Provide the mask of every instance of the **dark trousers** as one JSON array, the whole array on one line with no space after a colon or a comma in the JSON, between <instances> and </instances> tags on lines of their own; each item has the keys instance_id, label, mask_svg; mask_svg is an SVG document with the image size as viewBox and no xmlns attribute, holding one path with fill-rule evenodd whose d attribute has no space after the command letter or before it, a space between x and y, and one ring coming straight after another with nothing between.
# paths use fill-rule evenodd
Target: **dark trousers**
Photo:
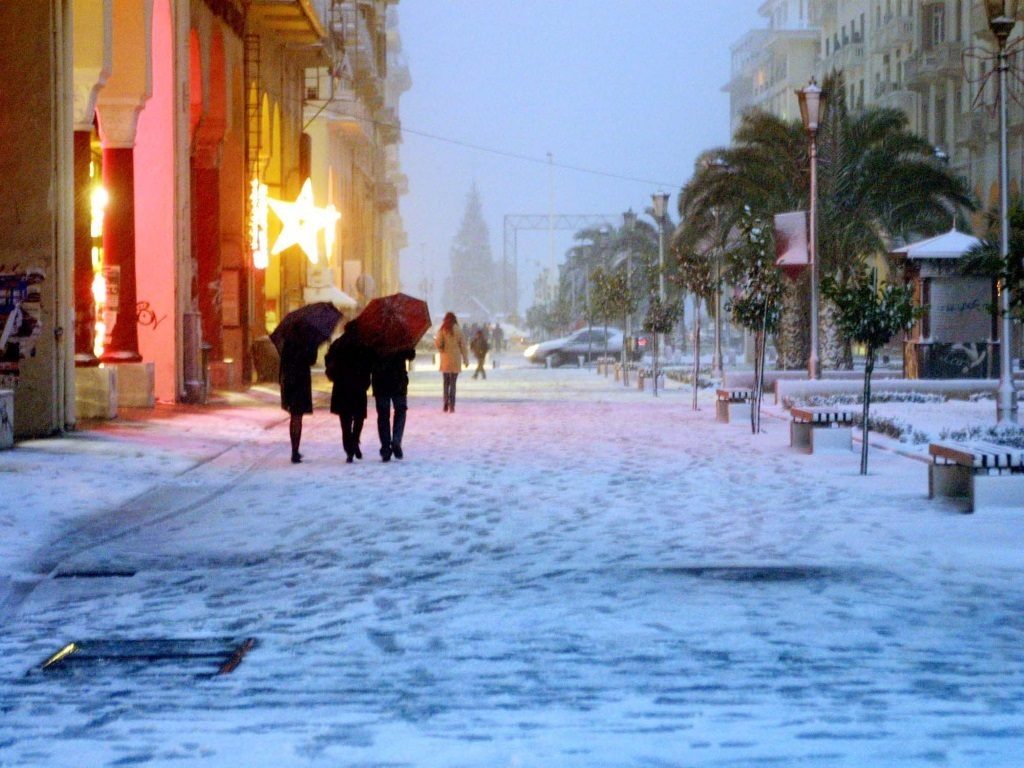
<instances>
[{"instance_id":1,"label":"dark trousers","mask_svg":"<svg viewBox=\"0 0 1024 768\"><path fill-rule=\"evenodd\" d=\"M485 365L486 356L477 357L477 367L472 377L475 379L480 375L486 380L486 373L484 365Z\"/></svg>"},{"instance_id":2,"label":"dark trousers","mask_svg":"<svg viewBox=\"0 0 1024 768\"><path fill-rule=\"evenodd\" d=\"M394 446L401 446L405 426L407 409L407 394L397 394L390 396L375 396L378 433L381 446L381 454L390 456ZM392 405L394 410L393 426L391 416Z\"/></svg>"},{"instance_id":3,"label":"dark trousers","mask_svg":"<svg viewBox=\"0 0 1024 768\"><path fill-rule=\"evenodd\" d=\"M458 373L446 373L443 373L443 391L444 405L449 408L454 408L456 396L456 384Z\"/></svg>"},{"instance_id":4,"label":"dark trousers","mask_svg":"<svg viewBox=\"0 0 1024 768\"><path fill-rule=\"evenodd\" d=\"M364 422L363 415L353 415L348 413L339 415L341 427L343 444L346 455L350 457L354 456L359 448L361 434Z\"/></svg>"}]
</instances>

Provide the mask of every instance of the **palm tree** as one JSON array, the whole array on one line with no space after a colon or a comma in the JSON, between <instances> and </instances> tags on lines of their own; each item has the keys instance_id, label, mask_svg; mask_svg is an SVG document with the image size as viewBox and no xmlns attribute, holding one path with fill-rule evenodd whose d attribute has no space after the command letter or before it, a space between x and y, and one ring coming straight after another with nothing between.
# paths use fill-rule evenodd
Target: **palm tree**
<instances>
[{"instance_id":1,"label":"palm tree","mask_svg":"<svg viewBox=\"0 0 1024 768\"><path fill-rule=\"evenodd\" d=\"M1009 258L1005 262L1000 254L999 241L1001 235L1000 214L998 203L984 213L984 232L982 242L969 250L961 263L961 270L964 274L988 277L994 280L1005 280L1010 289L1012 316L1019 321L1024 321L1024 199L1019 195L1012 195L1008 209L1009 227ZM994 301L989 310L993 315L999 311Z\"/></svg>"},{"instance_id":2,"label":"palm tree","mask_svg":"<svg viewBox=\"0 0 1024 768\"><path fill-rule=\"evenodd\" d=\"M948 226L950 212L958 208L974 209L966 182L935 159L934 148L925 139L910 132L906 115L898 110L872 107L852 113L847 109L842 74L832 74L822 86L828 97L828 107L818 134L819 158L818 206L819 265L821 277L832 276L842 285L869 256L885 254L890 240L937 233ZM756 217L767 218L784 211L807 210L809 186L809 143L800 121L789 121L755 109L744 116L731 146L712 150L729 165L727 174L712 166L699 167L680 197L679 210L683 220L697 220L703 211L716 206L727 229L737 226L747 205ZM780 337L780 365L797 368L806 364L809 330L807 313L809 276L804 275L797 286L789 291ZM826 365L849 363L849 344L827 345L822 358ZM827 338L838 338L827 306L822 313Z\"/></svg>"}]
</instances>

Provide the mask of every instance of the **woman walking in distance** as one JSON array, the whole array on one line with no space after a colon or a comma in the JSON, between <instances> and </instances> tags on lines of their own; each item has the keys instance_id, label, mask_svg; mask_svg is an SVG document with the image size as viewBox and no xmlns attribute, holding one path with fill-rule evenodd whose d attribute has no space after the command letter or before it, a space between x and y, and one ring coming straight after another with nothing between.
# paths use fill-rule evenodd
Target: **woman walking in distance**
<instances>
[{"instance_id":1,"label":"woman walking in distance","mask_svg":"<svg viewBox=\"0 0 1024 768\"><path fill-rule=\"evenodd\" d=\"M463 366L469 367L469 359L467 342L458 324L457 319L454 313L448 312L445 316L438 334L435 339L435 345L440 353L440 370L443 376L443 399L445 412L454 412L456 397L456 383L458 375Z\"/></svg>"},{"instance_id":2,"label":"woman walking in distance","mask_svg":"<svg viewBox=\"0 0 1024 768\"><path fill-rule=\"evenodd\" d=\"M360 438L367 411L367 390L370 384L371 372L375 359L372 351L360 343L357 324L350 322L345 327L345 332L331 344L325 358L325 373L333 383L330 410L339 417L347 463L352 463L354 458L361 459Z\"/></svg>"}]
</instances>

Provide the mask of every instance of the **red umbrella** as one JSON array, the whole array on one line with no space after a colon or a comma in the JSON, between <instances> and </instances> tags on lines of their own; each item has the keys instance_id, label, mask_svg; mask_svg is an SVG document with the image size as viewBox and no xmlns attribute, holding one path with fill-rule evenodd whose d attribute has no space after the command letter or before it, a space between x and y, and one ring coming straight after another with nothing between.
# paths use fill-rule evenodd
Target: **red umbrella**
<instances>
[{"instance_id":1,"label":"red umbrella","mask_svg":"<svg viewBox=\"0 0 1024 768\"><path fill-rule=\"evenodd\" d=\"M386 355L400 350L413 348L431 326L429 310L426 302L402 293L399 293L371 300L355 320L358 336L361 342L381 354Z\"/></svg>"}]
</instances>

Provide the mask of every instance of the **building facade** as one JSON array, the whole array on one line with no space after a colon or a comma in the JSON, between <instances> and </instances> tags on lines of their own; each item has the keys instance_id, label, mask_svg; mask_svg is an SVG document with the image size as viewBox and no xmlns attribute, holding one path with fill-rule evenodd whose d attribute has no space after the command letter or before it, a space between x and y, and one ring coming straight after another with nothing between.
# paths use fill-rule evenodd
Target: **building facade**
<instances>
[{"instance_id":1,"label":"building facade","mask_svg":"<svg viewBox=\"0 0 1024 768\"><path fill-rule=\"evenodd\" d=\"M730 95L733 131L745 109L757 107L788 119L800 117L794 90L805 85L811 73L822 79L830 72L843 71L847 104L854 109L875 105L899 109L907 115L911 129L929 140L948 159L952 168L966 178L983 207L995 202L998 173L997 123L992 110L995 98L993 45L982 0L807 0L806 4L787 0L771 0L760 7L768 28L750 31L733 46L732 78L726 88ZM1024 116L1021 57L1011 56L1009 115L1009 167L1012 187L1019 189L1024 178ZM794 22L807 24L802 30L814 40L786 37L787 26Z\"/></svg>"},{"instance_id":2,"label":"building facade","mask_svg":"<svg viewBox=\"0 0 1024 768\"><path fill-rule=\"evenodd\" d=\"M731 79L724 89L730 96L730 131L735 132L742 114L749 109L758 108L788 119L799 117L799 110L793 95L795 89L804 85L815 72L819 57L820 26L818 22L819 4L814 0L766 0L758 10L767 21L767 28L750 31L731 47Z\"/></svg>"},{"instance_id":3,"label":"building facade","mask_svg":"<svg viewBox=\"0 0 1024 768\"><path fill-rule=\"evenodd\" d=\"M361 302L393 287L402 240L396 200L401 176L396 155L398 86L387 95L389 43L398 44L395 0L13 0L0 6L8 77L31 88L32 104L5 88L0 135L6 176L4 216L10 235L0 249L0 321L13 316L28 275L33 282L31 311L18 312L36 332L31 355L6 355L0 387L15 390L15 432L20 436L52 434L73 427L80 417L108 417L120 406L203 399L209 385L246 386L253 377L260 342L286 313L319 296L338 299L351 273ZM291 211L307 203L320 212L321 230L308 237L293 238ZM328 72L328 98L310 86Z\"/></svg>"}]
</instances>

